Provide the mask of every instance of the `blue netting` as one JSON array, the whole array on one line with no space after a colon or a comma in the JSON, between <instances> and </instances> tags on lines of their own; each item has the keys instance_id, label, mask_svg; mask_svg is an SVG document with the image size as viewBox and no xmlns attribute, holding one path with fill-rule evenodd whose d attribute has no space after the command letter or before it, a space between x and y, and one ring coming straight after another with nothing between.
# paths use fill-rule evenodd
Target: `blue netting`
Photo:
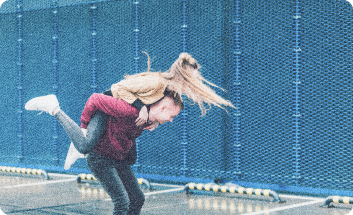
<instances>
[{"instance_id":1,"label":"blue netting","mask_svg":"<svg viewBox=\"0 0 353 215\"><path fill-rule=\"evenodd\" d=\"M301 101L302 117L301 131L302 153L301 184L305 186L352 190L352 174L348 170L352 168L352 160L350 156L352 152L352 76L353 67L352 62L353 35L351 34L353 25L353 13L351 5L345 1L317 1L313 2L302 2L302 40L301 63L302 97Z\"/></svg>"},{"instance_id":2,"label":"blue netting","mask_svg":"<svg viewBox=\"0 0 353 215\"><path fill-rule=\"evenodd\" d=\"M22 95L22 105L24 105L26 101L36 96L39 96L44 94L53 93L52 68L52 44L50 39L52 37L51 10L45 10L40 13L23 12L21 21L22 21L21 37L22 49L20 55L22 67L22 73L19 78L22 80ZM38 113L29 113L23 112L23 156L25 160L31 163L50 161L56 157L52 154L53 144L52 122L53 120L49 115L41 115L36 121L32 118ZM48 149L49 150L38 150L38 146Z\"/></svg>"},{"instance_id":3,"label":"blue netting","mask_svg":"<svg viewBox=\"0 0 353 215\"><path fill-rule=\"evenodd\" d=\"M223 15L224 17L223 4L221 1L193 1L188 3L188 50L199 62L203 67L201 70L204 77L220 87L224 87L226 77L224 71L225 60L222 56L225 48L222 43ZM208 112L206 117L200 118L200 111L197 106L190 106L188 117L188 152L190 152L188 158L188 175L203 178L220 178L224 171L225 160L223 156L225 150L223 121L224 111L214 107ZM216 89L217 92L224 96L221 90Z\"/></svg>"},{"instance_id":4,"label":"blue netting","mask_svg":"<svg viewBox=\"0 0 353 215\"><path fill-rule=\"evenodd\" d=\"M1 87L4 92L1 97L0 107L3 120L0 123L1 130L3 134L0 139L3 150L0 150L1 159L7 162L14 160L18 153L17 142L18 114L17 116L18 106L18 71L16 65L16 61L18 53L17 48L18 29L17 25L16 14L5 16L0 16L0 23L7 23L6 28L4 24L0 26L0 34L2 35L0 38L0 56Z\"/></svg>"},{"instance_id":5,"label":"blue netting","mask_svg":"<svg viewBox=\"0 0 353 215\"><path fill-rule=\"evenodd\" d=\"M157 176L162 180L196 178L208 181L218 178L248 185L254 183L260 186L276 185L279 190L288 186L313 188L338 189L343 192L351 190L352 148L352 116L353 22L352 6L345 0L285 1L281 0L261 1L256 0L190 1L162 1L151 0L137 1L40 0L33 1L7 0L0 9L0 64L2 99L0 106L2 148L0 155L2 162L18 165L42 165L44 169L55 169L61 171L70 141L61 127L49 115L25 111L23 106L30 98L51 93L57 94L63 110L78 123L85 103L92 92L101 92L127 75L143 71L147 68L147 57L140 51L147 51L151 58L153 70L166 71L183 51L189 52L202 66L202 74L210 81L227 90L215 89L218 93L232 102L238 109L227 109L229 113L214 107L201 119L198 106L187 104L185 110L171 123L167 123L151 133L146 131L138 140L138 161L134 168L137 173L150 177ZM74 165L77 171L88 171L83 160Z\"/></svg>"},{"instance_id":6,"label":"blue netting","mask_svg":"<svg viewBox=\"0 0 353 215\"><path fill-rule=\"evenodd\" d=\"M241 107L241 136L242 152L241 179L265 183L288 184L292 178L293 170L293 132L292 117L293 113L292 88L292 77L293 69L292 54L293 45L292 36L294 32L292 27L293 19L292 1L272 1L272 4L261 4L257 1L251 1L246 4L243 3L241 9L241 47L241 77L240 86L241 90L240 99Z\"/></svg>"}]
</instances>

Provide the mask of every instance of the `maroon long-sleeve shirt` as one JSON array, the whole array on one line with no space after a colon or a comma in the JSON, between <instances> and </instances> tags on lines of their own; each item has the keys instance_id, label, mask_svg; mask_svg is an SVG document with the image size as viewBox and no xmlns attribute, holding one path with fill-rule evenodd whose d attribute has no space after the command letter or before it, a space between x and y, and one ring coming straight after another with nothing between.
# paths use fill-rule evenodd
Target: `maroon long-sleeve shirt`
<instances>
[{"instance_id":1,"label":"maroon long-sleeve shirt","mask_svg":"<svg viewBox=\"0 0 353 215\"><path fill-rule=\"evenodd\" d=\"M142 134L144 126L136 126L135 120L136 120L139 114L139 110L123 100L101 94L96 93L91 95L86 104L81 116L81 128L87 128L89 122L93 116L97 111L101 111L109 115L110 115L106 132L102 136L97 145L93 150L97 153L103 156L111 159L122 160L126 157L130 150L135 144L135 139Z\"/></svg>"}]
</instances>

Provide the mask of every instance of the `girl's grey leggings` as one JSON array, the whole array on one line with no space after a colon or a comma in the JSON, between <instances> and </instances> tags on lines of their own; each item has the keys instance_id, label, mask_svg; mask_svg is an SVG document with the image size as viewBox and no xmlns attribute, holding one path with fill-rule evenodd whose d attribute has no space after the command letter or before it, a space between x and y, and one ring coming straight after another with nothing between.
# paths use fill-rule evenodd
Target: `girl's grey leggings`
<instances>
[{"instance_id":1,"label":"girl's grey leggings","mask_svg":"<svg viewBox=\"0 0 353 215\"><path fill-rule=\"evenodd\" d=\"M68 135L75 147L80 153L84 154L88 154L97 144L104 133L106 129L109 116L102 112L97 112L92 118L88 125L87 129L87 133L86 138L83 134L80 127L68 116L60 109L54 116L59 122L62 126Z\"/></svg>"}]
</instances>

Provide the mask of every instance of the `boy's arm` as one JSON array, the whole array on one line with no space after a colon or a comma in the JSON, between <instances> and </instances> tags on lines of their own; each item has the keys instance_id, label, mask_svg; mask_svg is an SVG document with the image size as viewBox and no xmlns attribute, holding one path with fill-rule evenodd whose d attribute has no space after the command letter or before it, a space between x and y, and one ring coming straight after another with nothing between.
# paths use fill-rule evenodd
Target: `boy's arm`
<instances>
[{"instance_id":1,"label":"boy's arm","mask_svg":"<svg viewBox=\"0 0 353 215\"><path fill-rule=\"evenodd\" d=\"M84 109L81 116L81 128L87 128L88 123L96 112L99 111L103 112L111 116L117 117L138 116L138 110L123 100L114 98L114 97L96 93L95 93L91 95L91 96L87 101Z\"/></svg>"}]
</instances>

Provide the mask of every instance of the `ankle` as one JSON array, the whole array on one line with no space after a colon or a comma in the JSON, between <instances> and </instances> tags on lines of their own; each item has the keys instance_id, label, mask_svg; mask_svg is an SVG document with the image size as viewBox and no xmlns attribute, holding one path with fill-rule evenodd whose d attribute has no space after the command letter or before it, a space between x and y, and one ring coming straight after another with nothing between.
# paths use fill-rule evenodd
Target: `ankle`
<instances>
[{"instance_id":1,"label":"ankle","mask_svg":"<svg viewBox=\"0 0 353 215\"><path fill-rule=\"evenodd\" d=\"M52 115L54 116L55 115L61 110L59 106L58 106L53 110Z\"/></svg>"}]
</instances>

